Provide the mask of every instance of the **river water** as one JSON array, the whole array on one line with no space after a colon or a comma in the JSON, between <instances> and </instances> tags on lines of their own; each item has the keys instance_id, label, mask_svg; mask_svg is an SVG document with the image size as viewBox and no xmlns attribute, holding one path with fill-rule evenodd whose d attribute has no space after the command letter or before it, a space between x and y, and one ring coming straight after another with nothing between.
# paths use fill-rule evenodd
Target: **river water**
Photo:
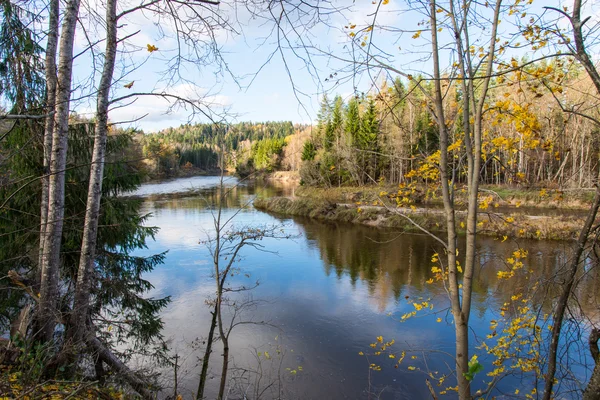
<instances>
[{"instance_id":1,"label":"river water","mask_svg":"<svg viewBox=\"0 0 600 400\"><path fill-rule=\"evenodd\" d=\"M439 283L427 284L431 277L432 255L441 249L436 241L426 236L360 226L270 215L252 208L251 201L258 196L293 196L293 187L240 182L227 176L224 183L228 193L223 212L225 218L232 217L235 228L279 226L293 239L263 239L260 248L245 247L236 266L240 270L230 280L233 286L259 286L248 292L230 294L230 299L238 305L250 301L254 302L238 316L239 325L231 332L232 378L228 387L230 398L259 398L314 399L410 399L431 398L426 382L428 372L447 373L453 363L454 333L443 287ZM204 241L212 234L218 177L195 177L142 186L135 194L145 197L143 212L152 214L147 224L161 229L142 255L168 251L166 262L147 276L155 288L150 294L156 297L171 296L172 301L163 314L164 332L174 354L178 355L178 389L184 398L192 398L198 383L199 363L210 320L209 308L205 301L214 294L211 255ZM520 246L529 250L525 265L533 271L535 280L548 275L564 263L570 244L561 242L521 241L517 243L484 238L479 241L478 256L481 267L476 274L471 322L474 348L490 333L490 321L498 318L502 304L518 291L519 279L499 282L496 276L499 268L506 268L505 260ZM406 350L407 356L398 369L388 353L368 359L358 353L373 353L369 346L379 336L396 342L392 347L397 355ZM220 374L221 343L217 342L213 353L206 399L215 398ZM597 308L596 285L600 280L595 274L584 282L582 305ZM434 310L402 322L401 316L415 309L413 303L434 303ZM511 394L524 383L517 377L508 377L497 388ZM541 313L548 312L554 292L548 291L536 301ZM473 381L480 388L487 372L493 369L483 357L485 371ZM166 394L172 384L173 369L165 371ZM585 379L585 366L570 366L575 374ZM370 361L381 365L381 371L369 370Z\"/></svg>"}]
</instances>

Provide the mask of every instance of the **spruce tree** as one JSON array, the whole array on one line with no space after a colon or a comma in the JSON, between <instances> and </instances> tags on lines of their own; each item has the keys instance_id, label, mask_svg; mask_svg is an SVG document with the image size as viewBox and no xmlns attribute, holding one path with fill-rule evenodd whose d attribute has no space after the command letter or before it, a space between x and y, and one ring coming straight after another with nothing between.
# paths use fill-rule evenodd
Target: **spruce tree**
<instances>
[{"instance_id":1,"label":"spruce tree","mask_svg":"<svg viewBox=\"0 0 600 400\"><path fill-rule=\"evenodd\" d=\"M146 241L152 239L158 228L143 226L149 216L140 214L142 200L123 197L122 193L135 189L141 184L143 177L136 164L127 160L140 158L140 154L131 154L134 148L132 132L121 132L110 136L107 145L107 161L105 171L92 294L92 300L89 317L100 332L112 331L101 339L118 354L128 358L134 351L152 355L165 355L161 334L162 322L157 314L167 304L168 298L151 299L143 296L152 286L143 276L164 260L164 253L142 258L133 254L135 250L146 247ZM44 124L33 125L32 121L20 121L0 144L0 155L12 154L2 166L2 172L10 177L0 188L0 196L5 202L0 211L0 276L5 277L13 270L31 284L35 283L36 254L38 235L40 186L35 184L37 178L30 179L31 185L22 185L30 177L39 177L42 169L42 149L39 143ZM81 234L87 191L93 138L90 134L94 127L89 123L79 123L70 126L68 162L66 172L66 202L61 257L61 292L57 303L62 314L69 314L73 292L67 289L73 287L76 277L82 238ZM21 288L12 288L13 283L4 277L0 283L4 290L0 290L0 329L6 330L24 304L31 301Z\"/></svg>"},{"instance_id":2,"label":"spruce tree","mask_svg":"<svg viewBox=\"0 0 600 400\"><path fill-rule=\"evenodd\" d=\"M361 130L359 135L360 139L359 143L359 147L362 153L363 166L362 167L367 175L375 181L378 177L378 159L379 147L378 143L379 131L379 121L376 106L374 100L370 99L362 118Z\"/></svg>"},{"instance_id":3,"label":"spruce tree","mask_svg":"<svg viewBox=\"0 0 600 400\"><path fill-rule=\"evenodd\" d=\"M358 99L352 98L348 103L348 105L346 109L345 128L346 133L350 136L353 145L356 146L359 140L359 134L361 121L360 120Z\"/></svg>"}]
</instances>

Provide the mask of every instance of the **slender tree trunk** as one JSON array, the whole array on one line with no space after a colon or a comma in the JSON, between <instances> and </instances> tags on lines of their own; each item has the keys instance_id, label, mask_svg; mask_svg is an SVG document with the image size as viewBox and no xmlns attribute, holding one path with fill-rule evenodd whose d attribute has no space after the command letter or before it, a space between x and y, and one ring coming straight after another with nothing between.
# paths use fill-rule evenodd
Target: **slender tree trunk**
<instances>
[{"instance_id":1,"label":"slender tree trunk","mask_svg":"<svg viewBox=\"0 0 600 400\"><path fill-rule=\"evenodd\" d=\"M476 257L477 222L478 208L478 190L480 182L480 175L482 156L483 118L484 107L493 70L493 64L495 52L496 36L501 4L502 0L497 0L496 3L489 48L488 53L488 62L482 84L478 89L480 97L475 108L473 132L473 162L468 174L471 178L471 184L469 188L468 199L467 230L467 238L464 271L463 284L462 312L467 323L470 315L473 277L475 269ZM475 92L471 84L471 97L474 101ZM469 80L472 82L474 76Z\"/></svg>"},{"instance_id":2,"label":"slender tree trunk","mask_svg":"<svg viewBox=\"0 0 600 400\"><path fill-rule=\"evenodd\" d=\"M54 117L53 113L56 105L56 92L57 80L56 55L58 38L59 18L59 0L51 0L49 7L49 22L45 60L45 76L47 89L46 102L46 112L48 115L45 120L45 125L43 141L44 154L43 157L43 170L41 199L40 220L40 237L38 261L38 266L42 266L48 212L49 186L49 174L51 157L52 141L54 129ZM41 267L40 269L38 279L41 280Z\"/></svg>"},{"instance_id":3,"label":"slender tree trunk","mask_svg":"<svg viewBox=\"0 0 600 400\"><path fill-rule=\"evenodd\" d=\"M228 368L229 356L229 346L228 335L221 337L223 344L223 363L221 377L219 392L217 399L222 400L224 399L226 383L227 383Z\"/></svg>"},{"instance_id":4,"label":"slender tree trunk","mask_svg":"<svg viewBox=\"0 0 600 400\"><path fill-rule=\"evenodd\" d=\"M583 394L583 400L600 400L600 359L598 345L598 341L600 338L600 330L594 328L590 334L589 341L590 350L593 358L595 362L595 367L589 382Z\"/></svg>"},{"instance_id":5,"label":"slender tree trunk","mask_svg":"<svg viewBox=\"0 0 600 400\"><path fill-rule=\"evenodd\" d=\"M117 46L117 0L107 0L106 21L106 46L103 71L98 91L94 146L91 165L83 236L72 315L71 319L72 327L75 331L73 337L78 341L82 341L89 306L91 279L94 272L95 253L97 241L98 224L102 194L102 186L108 130L108 117L109 97L115 63Z\"/></svg>"},{"instance_id":6,"label":"slender tree trunk","mask_svg":"<svg viewBox=\"0 0 600 400\"><path fill-rule=\"evenodd\" d=\"M454 318L456 341L455 339L456 351L456 373L458 385L459 399L466 399L470 397L470 383L463 374L468 371L468 327L462 317L456 264L457 256L457 241L455 211L452 192L453 188L449 184L450 175L448 171L448 154L449 138L444 115L443 94L440 81L441 77L439 63L439 53L437 33L436 2L431 0L430 25L432 40L433 70L434 76L434 98L435 116L439 131L440 139L440 176L444 208L446 216L447 240L447 248L448 290L450 294L451 310Z\"/></svg>"},{"instance_id":7,"label":"slender tree trunk","mask_svg":"<svg viewBox=\"0 0 600 400\"><path fill-rule=\"evenodd\" d=\"M550 399L556 367L556 357L561 328L568 301L572 290L575 278L586 243L600 206L600 186L597 186L595 197L584 226L581 231L576 245L576 249L569 268L567 279L563 286L563 291L558 301L553 320L552 339L550 347L548 373L547 372L546 389L544 395L544 399Z\"/></svg>"},{"instance_id":8,"label":"slender tree trunk","mask_svg":"<svg viewBox=\"0 0 600 400\"><path fill-rule=\"evenodd\" d=\"M556 370L557 354L563 320L573 288L576 275L579 269L580 260L600 206L600 171L596 179L596 193L585 223L580 232L573 257L567 272L567 276L563 285L563 289L553 314L553 323L552 334L548 357L548 368L543 396L543 400L551 400ZM574 0L574 4L570 22L573 28L573 33L575 48L575 57L585 69L593 84L597 93L600 93L600 75L586 50L582 28L584 23L581 19L581 10L582 4L581 0ZM592 376L584 393L584 398L588 400L600 398L600 374L597 363Z\"/></svg>"},{"instance_id":9,"label":"slender tree trunk","mask_svg":"<svg viewBox=\"0 0 600 400\"><path fill-rule=\"evenodd\" d=\"M548 354L548 370L546 374L546 379L543 400L550 400L552 397L552 392L556 370L558 349L563 322L569 299L571 295L582 256L591 230L596 218L600 204L600 186L597 186L595 196L591 207L584 225L581 230L577 241L574 253L567 271L567 275L565 280L561 285L563 289L559 298L553 314L551 341Z\"/></svg>"},{"instance_id":10,"label":"slender tree trunk","mask_svg":"<svg viewBox=\"0 0 600 400\"><path fill-rule=\"evenodd\" d=\"M212 313L211 325L210 326L205 353L202 363L202 368L200 376L200 380L197 393L196 400L204 400L204 392L209 364L210 356L212 352L212 346L214 338L214 332L216 327L217 319L217 309L215 305L215 309Z\"/></svg>"},{"instance_id":11,"label":"slender tree trunk","mask_svg":"<svg viewBox=\"0 0 600 400\"><path fill-rule=\"evenodd\" d=\"M600 363L597 362L596 364L589 382L583 394L583 400L600 400Z\"/></svg>"},{"instance_id":12,"label":"slender tree trunk","mask_svg":"<svg viewBox=\"0 0 600 400\"><path fill-rule=\"evenodd\" d=\"M59 287L60 257L63 226L65 190L65 176L68 142L68 135L74 40L80 0L69 0L63 22L60 40L60 49L57 78L56 101L50 170L48 193L48 202L47 223L44 238L44 248L42 256L41 271L40 297L35 334L40 341L51 341L59 314L56 306L59 295Z\"/></svg>"}]
</instances>

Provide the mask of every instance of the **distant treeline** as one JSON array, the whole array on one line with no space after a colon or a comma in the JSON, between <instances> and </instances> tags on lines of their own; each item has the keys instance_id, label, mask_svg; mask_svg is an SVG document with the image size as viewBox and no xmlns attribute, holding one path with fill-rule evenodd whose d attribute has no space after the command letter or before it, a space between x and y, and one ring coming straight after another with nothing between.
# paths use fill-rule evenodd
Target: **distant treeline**
<instances>
[{"instance_id":1,"label":"distant treeline","mask_svg":"<svg viewBox=\"0 0 600 400\"><path fill-rule=\"evenodd\" d=\"M169 128L159 132L140 136L140 142L144 155L148 160L153 174L159 176L168 176L175 175L182 169L199 169L205 171L217 170L220 165L220 153L224 154L224 166L229 169L235 169L242 174L251 172L256 169L271 171L280 168L282 152L285 145L285 138L306 127L287 121L269 121L265 122L243 122L231 125L219 124L187 124L174 128Z\"/></svg>"},{"instance_id":2,"label":"distant treeline","mask_svg":"<svg viewBox=\"0 0 600 400\"><path fill-rule=\"evenodd\" d=\"M159 176L176 174L180 169L216 170L219 165L219 154L224 153L224 166L243 175L256 171L292 170L299 171L303 184L314 186L366 185L383 181L394 184L418 181L436 181L440 158L438 128L429 108L433 89L432 82L417 76L405 80L384 81L368 93L348 97L323 97L315 126L294 124L287 122L240 123L232 125L199 124L182 126L143 136L141 142L145 156L152 161L151 169ZM565 113L561 107L579 105L591 98L587 93L592 86L587 77L572 62L557 61L533 63L523 69L494 78L486 102L483 131L481 179L485 184L560 187L591 187L599 170L597 155L600 149L596 125L589 119L573 113ZM449 159L456 183L466 183L466 149L460 85L456 82L445 83L445 107L453 157ZM587 104L588 114L600 119L598 104Z\"/></svg>"}]
</instances>

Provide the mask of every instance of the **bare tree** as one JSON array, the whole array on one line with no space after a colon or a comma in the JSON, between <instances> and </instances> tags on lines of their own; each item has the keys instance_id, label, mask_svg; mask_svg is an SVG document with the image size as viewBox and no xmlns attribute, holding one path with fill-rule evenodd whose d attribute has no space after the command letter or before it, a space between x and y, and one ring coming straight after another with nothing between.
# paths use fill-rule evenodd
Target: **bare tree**
<instances>
[{"instance_id":1,"label":"bare tree","mask_svg":"<svg viewBox=\"0 0 600 400\"><path fill-rule=\"evenodd\" d=\"M553 391L557 367L557 357L563 324L568 307L576 285L576 276L582 266L582 262L585 257L585 250L595 223L600 205L600 176L598 176L595 183L596 189L594 199L589 209L586 221L581 230L574 249L574 253L566 270L566 275L562 284L562 292L554 308L552 322L552 329L548 357L548 368L546 373L543 400L550 400L554 395ZM582 20L582 0L574 0L572 12L569 14L566 9L551 7L545 8L558 13L568 21L571 27L572 40L565 33L561 33L560 28L549 30L557 33L560 40L570 51L566 54L573 56L584 68L598 94L600 94L600 75L589 53L586 44L587 33L583 29L590 20L590 16ZM586 400L595 400L600 399L600 361L598 357L598 329L592 329L589 340L590 350L596 366L582 396ZM573 108L565 108L557 98L563 111L576 114L591 120L596 126L600 126L600 122L590 115L581 113ZM592 31L598 27L590 27ZM593 37L588 39L593 41Z\"/></svg>"},{"instance_id":2,"label":"bare tree","mask_svg":"<svg viewBox=\"0 0 600 400\"><path fill-rule=\"evenodd\" d=\"M219 400L225 398L225 390L228 379L230 345L229 338L234 328L240 324L255 323L250 321L243 321L239 319L240 313L249 306L254 305L253 301L248 302L230 301L227 294L246 292L258 286L258 281L254 285L234 287L229 286L228 280L236 271L235 263L239 263L242 249L249 247L263 251L267 251L260 242L266 238L289 239L294 237L290 234L286 233L282 226L246 227L236 227L234 223L236 217L243 208L238 209L232 216L227 217L223 216L223 208L231 189L225 189L223 172L222 172L218 189L216 210L213 214L213 225L214 231L210 237L204 242L211 254L213 262L213 274L215 282L215 297L212 303L214 309L211 313L212 317L207 340L196 399L203 399L210 356L216 330L223 347L223 359L218 396ZM224 308L229 305L233 311L229 317L224 315ZM221 170L224 171L224 158L221 154L220 160Z\"/></svg>"}]
</instances>

